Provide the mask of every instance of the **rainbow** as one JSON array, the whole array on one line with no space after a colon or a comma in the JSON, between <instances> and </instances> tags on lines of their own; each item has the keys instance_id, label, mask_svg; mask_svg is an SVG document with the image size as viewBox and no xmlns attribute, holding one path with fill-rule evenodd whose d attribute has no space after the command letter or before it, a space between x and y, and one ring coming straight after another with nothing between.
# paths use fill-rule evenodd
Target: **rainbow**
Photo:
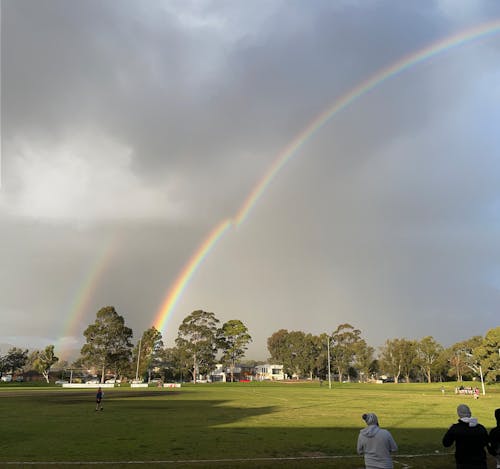
<instances>
[{"instance_id":1,"label":"rainbow","mask_svg":"<svg viewBox=\"0 0 500 469\"><path fill-rule=\"evenodd\" d=\"M198 248L169 291L166 298L158 312L154 324L159 331L163 330L169 316L191 277L206 256L211 247L215 245L220 237L231 226L239 226L246 220L249 214L273 180L286 163L295 155L302 145L328 121L355 101L388 80L429 59L466 43L493 35L500 31L500 18L447 37L413 53L378 71L339 98L329 107L317 116L282 149L266 172L249 194L234 217L218 225Z\"/></svg>"},{"instance_id":2,"label":"rainbow","mask_svg":"<svg viewBox=\"0 0 500 469\"><path fill-rule=\"evenodd\" d=\"M60 353L64 353L69 345L66 341L78 335L81 335L83 331L77 331L77 327L79 327L84 314L87 310L96 291L100 280L103 274L107 269L114 254L117 246L115 238L110 238L103 245L93 260L90 266L86 271L85 276L73 298L72 302L69 308L69 312L66 316L63 322L58 342L55 348Z\"/></svg>"},{"instance_id":3,"label":"rainbow","mask_svg":"<svg viewBox=\"0 0 500 469\"><path fill-rule=\"evenodd\" d=\"M239 225L243 222L276 175L282 168L296 153L299 148L329 120L352 103L389 79L394 77L414 66L450 49L489 35L494 35L500 31L500 20L496 20L463 32L456 34L434 43L408 56L401 59L388 67L378 71L336 100L333 105L321 113L309 124L281 151L265 174L247 197L242 205L235 218L235 224Z\"/></svg>"},{"instance_id":4,"label":"rainbow","mask_svg":"<svg viewBox=\"0 0 500 469\"><path fill-rule=\"evenodd\" d=\"M211 250L233 224L230 219L223 221L212 230L209 235L198 248L192 256L174 283L169 291L157 317L154 324L157 330L161 331L164 327L170 311L172 311L191 277Z\"/></svg>"}]
</instances>

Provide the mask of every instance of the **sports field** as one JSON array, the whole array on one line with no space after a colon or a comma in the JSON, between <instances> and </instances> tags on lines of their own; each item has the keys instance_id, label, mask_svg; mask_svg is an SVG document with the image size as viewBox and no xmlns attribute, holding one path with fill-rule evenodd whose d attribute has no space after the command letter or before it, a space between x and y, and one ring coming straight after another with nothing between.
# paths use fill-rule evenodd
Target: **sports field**
<instances>
[{"instance_id":1,"label":"sports field","mask_svg":"<svg viewBox=\"0 0 500 469\"><path fill-rule=\"evenodd\" d=\"M184 467L302 467L363 468L363 460L355 454L358 431L364 426L361 416L363 412L376 412L382 426L390 430L399 446L399 451L394 458L396 467L445 469L454 467L452 452L441 447L441 438L448 426L456 420L456 405L467 402L476 418L489 430L494 425L493 410L500 405L500 387L487 386L487 395L475 400L470 396L454 395L454 383L445 383L445 394L441 393L441 384L334 384L331 391L326 383L251 383L183 385L180 389L133 389L125 387L104 390L103 411L95 412L95 389L65 389L58 387L31 387L24 382L21 386L0 386L0 466L16 467L31 462L39 462L34 467L74 467L77 462L79 467L118 467L139 465L143 467L179 466ZM495 466L490 456L491 468Z\"/></svg>"}]
</instances>

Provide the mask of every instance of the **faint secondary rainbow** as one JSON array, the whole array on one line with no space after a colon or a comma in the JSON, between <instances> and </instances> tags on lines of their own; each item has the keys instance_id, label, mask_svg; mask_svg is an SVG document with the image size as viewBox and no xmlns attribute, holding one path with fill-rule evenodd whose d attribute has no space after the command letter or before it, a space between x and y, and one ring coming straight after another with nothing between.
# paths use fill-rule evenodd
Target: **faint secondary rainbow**
<instances>
[{"instance_id":1,"label":"faint secondary rainbow","mask_svg":"<svg viewBox=\"0 0 500 469\"><path fill-rule=\"evenodd\" d=\"M79 327L84 314L87 310L96 291L103 274L107 269L116 250L116 238L110 238L101 248L97 253L90 266L86 271L83 281L79 284L79 288L76 292L69 308L69 313L65 316L59 336L59 341L56 347L58 353L64 353L67 349L69 345L65 343L65 339L72 337L83 335L83 331L77 331L77 327Z\"/></svg>"},{"instance_id":2,"label":"faint secondary rainbow","mask_svg":"<svg viewBox=\"0 0 500 469\"><path fill-rule=\"evenodd\" d=\"M447 37L415 52L378 71L340 97L329 107L318 115L283 148L266 172L251 191L234 217L223 222L217 226L195 252L169 291L164 302L157 313L154 324L159 331L163 330L170 315L191 277L211 249L230 226L239 226L244 222L253 208L284 165L296 154L299 148L329 120L351 104L381 84L418 64L430 59L453 48L458 47L466 43L496 34L500 31L500 18Z\"/></svg>"}]
</instances>

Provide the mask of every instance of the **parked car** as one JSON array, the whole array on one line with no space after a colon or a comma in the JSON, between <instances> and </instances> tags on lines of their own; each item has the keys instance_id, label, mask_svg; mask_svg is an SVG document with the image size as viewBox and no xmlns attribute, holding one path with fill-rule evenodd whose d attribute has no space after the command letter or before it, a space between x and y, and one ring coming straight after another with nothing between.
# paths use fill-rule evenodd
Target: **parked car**
<instances>
[{"instance_id":1,"label":"parked car","mask_svg":"<svg viewBox=\"0 0 500 469\"><path fill-rule=\"evenodd\" d=\"M14 381L19 382L24 382L24 377L22 376L18 376L14 378Z\"/></svg>"},{"instance_id":2,"label":"parked car","mask_svg":"<svg viewBox=\"0 0 500 469\"><path fill-rule=\"evenodd\" d=\"M67 380L58 380L56 381L55 382L56 385L61 385L69 383Z\"/></svg>"},{"instance_id":3,"label":"parked car","mask_svg":"<svg viewBox=\"0 0 500 469\"><path fill-rule=\"evenodd\" d=\"M134 384L142 384L144 381L141 379L133 379L131 383Z\"/></svg>"},{"instance_id":4,"label":"parked car","mask_svg":"<svg viewBox=\"0 0 500 469\"><path fill-rule=\"evenodd\" d=\"M86 380L85 383L88 384L99 384L100 382L101 381L97 378L93 378Z\"/></svg>"},{"instance_id":5,"label":"parked car","mask_svg":"<svg viewBox=\"0 0 500 469\"><path fill-rule=\"evenodd\" d=\"M0 379L3 382L11 382L12 380L12 375L3 375Z\"/></svg>"}]
</instances>

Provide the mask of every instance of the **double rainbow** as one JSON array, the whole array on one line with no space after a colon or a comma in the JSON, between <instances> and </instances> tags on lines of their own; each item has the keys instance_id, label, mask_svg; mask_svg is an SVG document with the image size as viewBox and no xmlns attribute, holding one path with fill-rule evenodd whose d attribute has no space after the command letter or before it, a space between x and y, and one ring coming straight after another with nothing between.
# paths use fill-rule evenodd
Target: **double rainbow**
<instances>
[{"instance_id":1,"label":"double rainbow","mask_svg":"<svg viewBox=\"0 0 500 469\"><path fill-rule=\"evenodd\" d=\"M286 163L295 155L302 145L322 127L329 120L351 104L388 80L395 77L413 67L438 55L469 42L497 34L500 30L500 19L498 19L455 34L421 49L378 71L367 79L363 81L336 100L333 104L322 112L299 133L294 138L277 156L269 168L246 198L237 213L231 218L226 219L215 227L205 239L191 257L168 292L163 303L157 312L154 322L155 327L160 331L165 328L168 319L191 278L211 250L232 226L238 226L244 222L252 209L260 199L267 188Z\"/></svg>"}]
</instances>

